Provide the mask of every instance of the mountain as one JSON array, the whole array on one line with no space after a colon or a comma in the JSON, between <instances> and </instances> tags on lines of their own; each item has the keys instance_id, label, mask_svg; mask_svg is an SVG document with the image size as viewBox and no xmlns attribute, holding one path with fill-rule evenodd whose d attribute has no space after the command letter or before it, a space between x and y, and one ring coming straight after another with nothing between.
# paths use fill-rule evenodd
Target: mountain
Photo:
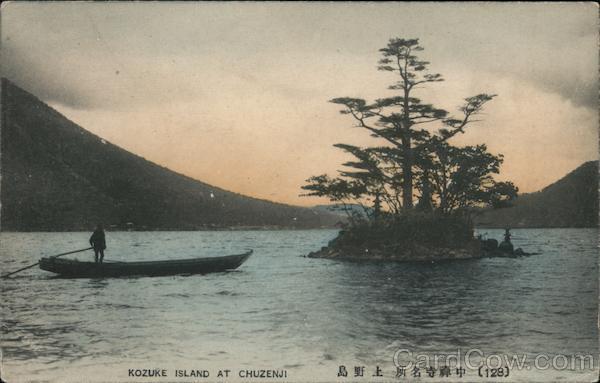
<instances>
[{"instance_id":1,"label":"mountain","mask_svg":"<svg viewBox=\"0 0 600 383\"><path fill-rule=\"evenodd\" d=\"M364 208L357 204L349 204L344 207L343 205L339 204L326 204L322 205L317 205L313 206L313 209L329 212L347 218L348 214L345 209L349 212L353 212L364 216L365 214ZM367 208L369 210L373 209Z\"/></svg>"},{"instance_id":2,"label":"mountain","mask_svg":"<svg viewBox=\"0 0 600 383\"><path fill-rule=\"evenodd\" d=\"M2 231L43 231L88 230L100 221L109 228L162 229L190 229L244 227L309 228L331 226L340 219L336 216L322 211L270 202L233 193L177 173L146 160L104 140L75 124L31 94L6 79L2 79L1 105L0 198L1 203L0 222Z\"/></svg>"},{"instance_id":3,"label":"mountain","mask_svg":"<svg viewBox=\"0 0 600 383\"><path fill-rule=\"evenodd\" d=\"M523 195L516 200L513 207L493 210L489 209L476 218L476 225L488 227L598 227L598 161L591 161L583 164L556 182L537 192Z\"/></svg>"}]
</instances>

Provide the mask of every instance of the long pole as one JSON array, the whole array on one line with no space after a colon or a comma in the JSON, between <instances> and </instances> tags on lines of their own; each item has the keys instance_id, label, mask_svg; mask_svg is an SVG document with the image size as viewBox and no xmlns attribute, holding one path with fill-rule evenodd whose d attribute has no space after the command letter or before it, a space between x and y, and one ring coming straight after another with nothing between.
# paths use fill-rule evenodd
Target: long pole
<instances>
[{"instance_id":1,"label":"long pole","mask_svg":"<svg viewBox=\"0 0 600 383\"><path fill-rule=\"evenodd\" d=\"M9 277L9 276L17 273L31 268L39 264L39 261L34 264L28 266L9 273L2 275L1 278L5 278ZM88 247L88 248L62 253L55 255L49 257L51 258L55 258L66 255L84 251L92 249L92 247Z\"/></svg>"}]
</instances>

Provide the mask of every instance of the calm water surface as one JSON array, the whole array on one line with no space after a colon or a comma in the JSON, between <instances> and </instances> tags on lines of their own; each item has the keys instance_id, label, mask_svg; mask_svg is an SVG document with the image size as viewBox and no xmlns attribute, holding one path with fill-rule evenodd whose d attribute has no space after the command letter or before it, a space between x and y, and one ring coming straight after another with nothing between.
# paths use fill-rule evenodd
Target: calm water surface
<instances>
[{"instance_id":1,"label":"calm water surface","mask_svg":"<svg viewBox=\"0 0 600 383\"><path fill-rule=\"evenodd\" d=\"M597 259L597 230L590 229L514 230L513 243L529 251L538 251L543 254L519 259L488 259L434 264L354 263L301 257L321 247L337 234L333 231L139 232L108 232L106 259L119 261L171 259L232 254L252 248L256 253L237 271L209 275L99 279L58 279L36 267L2 282L2 377L9 382L82 380L128 381L128 368L166 368L172 382L175 369L208 369L213 378L218 368L229 368L235 376L240 369L287 369L288 381L337 380L338 365L347 365L351 380L355 366L365 366L365 376L370 377L378 364L386 376L372 381L397 381L392 357L399 348L429 355L478 349L485 354L526 354L530 369L537 354L542 353L548 356L586 354L598 355L597 308L598 286ZM37 261L40 256L86 247L89 233L1 233L0 262L3 274ZM526 370L512 371L509 381L592 380L598 370ZM94 255L89 252L68 256L89 261ZM501 231L484 230L491 237L501 239ZM466 371L470 381L478 379L476 371ZM425 376L422 381L435 381Z\"/></svg>"}]
</instances>

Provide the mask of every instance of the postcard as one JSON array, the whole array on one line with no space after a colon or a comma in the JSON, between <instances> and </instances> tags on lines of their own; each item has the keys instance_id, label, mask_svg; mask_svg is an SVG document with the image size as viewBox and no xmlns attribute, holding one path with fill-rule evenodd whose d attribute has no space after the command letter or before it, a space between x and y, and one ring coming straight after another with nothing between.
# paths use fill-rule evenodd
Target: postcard
<instances>
[{"instance_id":1,"label":"postcard","mask_svg":"<svg viewBox=\"0 0 600 383\"><path fill-rule=\"evenodd\" d=\"M3 382L281 382L590 382L598 380L598 7L596 3L206 2L10 2L1 6L0 253L0 377Z\"/></svg>"}]
</instances>

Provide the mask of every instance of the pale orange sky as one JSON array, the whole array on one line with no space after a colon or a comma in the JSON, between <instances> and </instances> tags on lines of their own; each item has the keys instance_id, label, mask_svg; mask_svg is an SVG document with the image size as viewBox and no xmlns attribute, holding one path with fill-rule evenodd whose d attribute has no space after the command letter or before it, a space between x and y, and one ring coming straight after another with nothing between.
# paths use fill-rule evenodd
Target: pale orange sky
<instances>
[{"instance_id":1,"label":"pale orange sky","mask_svg":"<svg viewBox=\"0 0 600 383\"><path fill-rule=\"evenodd\" d=\"M432 72L441 72L446 80L418 93L419 97L454 112L463 98L482 92L499 94L486 108L482 120L453 142L459 144L486 143L492 152L505 154L501 178L514 181L523 192L538 190L561 177L585 161L598 158L597 68L598 10L594 3L533 4L301 3L52 3L2 4L2 74L22 86L83 127L128 150L181 173L228 190L280 202L309 205L327 201L299 197L305 178L326 172L333 175L347 157L331 145L340 142L363 145L374 142L366 132L353 127L352 118L338 114L339 106L326 102L334 97L351 96L371 100L393 94L385 88L395 79L389 73L376 71L379 50L392 37L420 38Z\"/></svg>"}]
</instances>

